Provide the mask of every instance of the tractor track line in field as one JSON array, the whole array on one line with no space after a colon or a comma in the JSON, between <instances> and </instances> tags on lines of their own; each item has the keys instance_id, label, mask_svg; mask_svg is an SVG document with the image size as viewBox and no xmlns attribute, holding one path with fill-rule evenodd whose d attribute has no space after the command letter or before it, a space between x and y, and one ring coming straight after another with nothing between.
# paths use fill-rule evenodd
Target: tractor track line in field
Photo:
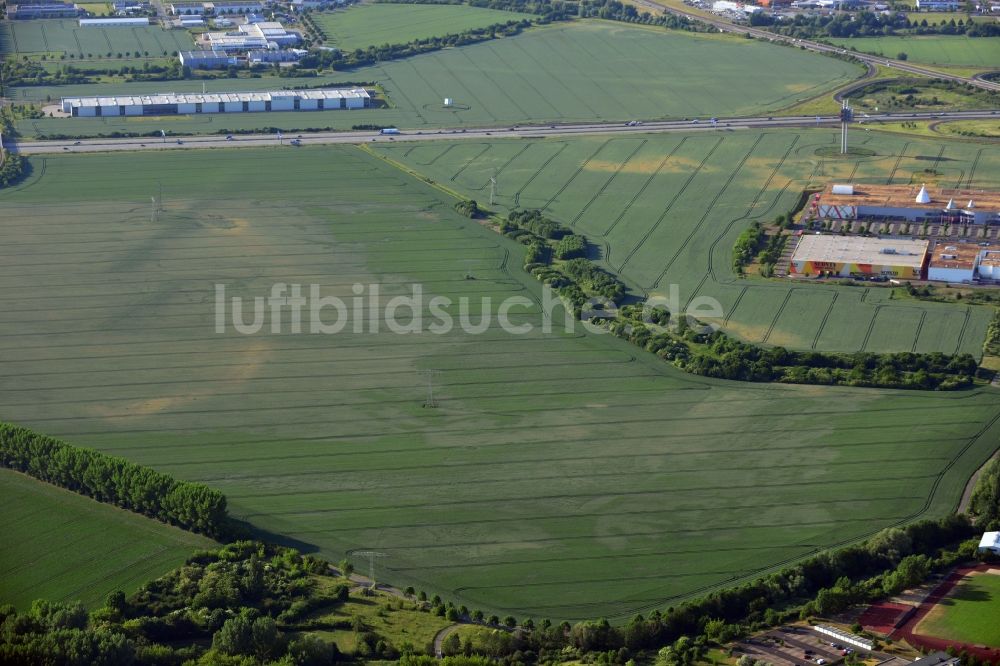
<instances>
[{"instance_id":1,"label":"tractor track line in field","mask_svg":"<svg viewBox=\"0 0 1000 666\"><path fill-rule=\"evenodd\" d=\"M957 338L956 346L954 354L958 354L961 348L962 342L966 334L971 317L972 310L970 305L966 310L965 316L962 328Z\"/></svg>"},{"instance_id":2,"label":"tractor track line in field","mask_svg":"<svg viewBox=\"0 0 1000 666\"><path fill-rule=\"evenodd\" d=\"M564 77L553 74L545 65L544 62L533 56L528 53L520 42L516 40L511 40L510 44L522 53L526 58L534 63L538 70L542 71L551 79L568 92L571 97L577 99L581 108L585 108L589 113L591 118L603 120L603 116L592 108L589 104L570 87L564 83ZM543 46L548 44L548 42L542 41Z\"/></svg>"},{"instance_id":3,"label":"tractor track line in field","mask_svg":"<svg viewBox=\"0 0 1000 666\"><path fill-rule=\"evenodd\" d=\"M869 342L879 314L884 305L879 304L875 306L875 311L873 315L859 351L865 351Z\"/></svg>"},{"instance_id":4,"label":"tractor track line in field","mask_svg":"<svg viewBox=\"0 0 1000 666\"><path fill-rule=\"evenodd\" d=\"M467 160L449 179L451 182L455 182L458 177L470 166L478 160L483 155L492 148L493 144L489 143L485 143L483 149L475 155Z\"/></svg>"},{"instance_id":5,"label":"tractor track line in field","mask_svg":"<svg viewBox=\"0 0 1000 666\"><path fill-rule=\"evenodd\" d=\"M865 451L872 446L899 444L897 426L887 428L885 439L870 440L855 436L850 442L827 446L832 450L860 449ZM604 437L576 438L570 442L564 437L549 434L548 438L525 440L523 444L549 447L555 449L559 447L589 445L607 441ZM284 442L313 445L317 442L331 443L342 440L357 441L377 440L383 433L337 436L325 435L282 438ZM378 450L359 455L409 454L415 451L425 454L432 452L450 453L462 445L439 445ZM957 441L962 438L946 439L937 435L927 438L907 438L906 445L925 444L931 448L939 446L943 442ZM131 452L155 449L156 445L131 445L118 447L110 446L101 447L104 452L117 452L127 455ZM554 455L553 460L574 460L603 459L620 455L626 458L636 454L613 454L597 456L578 456L579 450L573 449L565 459ZM212 445L212 448L230 448L242 445L269 446L274 440L245 440L238 444L232 442ZM681 451L676 455L687 455L691 453L738 453L746 449L711 448L707 450L700 446L696 451ZM765 451L806 451L815 449L814 444L785 446L769 446ZM731 429L710 433L717 436L735 436L745 433L745 429ZM204 447L203 443L189 444L172 444L171 451ZM619 441L649 441L647 436L622 436ZM259 457L255 456L237 460L282 460L282 456ZM294 459L307 459L316 455L313 451L302 454L294 454L287 457ZM678 440L700 436L694 433L672 435L672 439ZM786 428L767 432L792 434L799 431L794 428ZM510 445L507 443L494 444L481 444L484 449ZM474 466L479 463L451 463L452 466ZM699 402L682 401L680 405L703 404ZM868 433L868 428L856 428L863 435ZM811 412L804 416L821 416L819 412ZM285 475L273 473L266 475L280 477ZM294 472L293 476L302 472ZM198 478L214 478L207 476Z\"/></svg>"},{"instance_id":6,"label":"tractor track line in field","mask_svg":"<svg viewBox=\"0 0 1000 666\"><path fill-rule=\"evenodd\" d=\"M635 202L646 190L667 163L686 141L690 137L683 137L681 141L674 146L658 165L635 194L623 208L619 214L607 229L600 235L605 238L612 232L624 217Z\"/></svg>"},{"instance_id":7,"label":"tractor track line in field","mask_svg":"<svg viewBox=\"0 0 1000 666\"><path fill-rule=\"evenodd\" d=\"M795 290L794 288L788 290L781 304L764 336L762 337L761 342L762 344L766 344L791 297Z\"/></svg>"},{"instance_id":8,"label":"tractor track line in field","mask_svg":"<svg viewBox=\"0 0 1000 666\"><path fill-rule=\"evenodd\" d=\"M463 83L461 78L455 75L452 70L442 63L439 56L439 52L430 53L431 59L441 70L445 72L456 82L457 86L463 90L476 105L486 111L486 112L493 122L499 122L498 118L492 111L490 105L484 105L480 99ZM468 56L464 50L460 49L458 51Z\"/></svg>"},{"instance_id":9,"label":"tractor track line in field","mask_svg":"<svg viewBox=\"0 0 1000 666\"><path fill-rule=\"evenodd\" d=\"M468 54L467 50L459 48L457 51L462 54L469 64L483 75L493 85L496 90L502 90L505 88L495 81L488 71L478 66L471 58ZM530 118L533 116L518 104L516 96L510 94L507 98L517 109L521 113L523 118Z\"/></svg>"},{"instance_id":10,"label":"tractor track line in field","mask_svg":"<svg viewBox=\"0 0 1000 666\"><path fill-rule=\"evenodd\" d=\"M417 164L424 166L431 166L437 161L441 158L448 154L451 150L455 149L460 144L453 143L443 148L444 149L429 161L423 163L417 162Z\"/></svg>"},{"instance_id":11,"label":"tractor track line in field","mask_svg":"<svg viewBox=\"0 0 1000 666\"><path fill-rule=\"evenodd\" d=\"M605 139L579 166L557 191L551 196L541 208L542 211L546 211L551 205L571 184L586 168L589 163L614 139Z\"/></svg>"},{"instance_id":12,"label":"tractor track line in field","mask_svg":"<svg viewBox=\"0 0 1000 666\"><path fill-rule=\"evenodd\" d=\"M717 506L705 506L713 502L699 502L697 507L685 508L653 508L622 512L615 507L604 511L580 512L573 508L560 512L535 517L511 516L418 522L409 520L385 527L408 528L437 527L494 523L542 521L556 519L638 514L687 513L698 513L707 508L712 509L737 508L741 510L774 506L773 498L757 503L741 502L738 507L732 507L732 498L713 497L721 504ZM670 470L585 472L574 474L555 473L546 475L517 476L519 482L567 481L619 477L628 477L633 484L644 478L655 483L660 477L698 475L704 471L697 468ZM364 495L370 488L359 486L296 491L287 489L278 491L261 493L248 490L245 494L229 492L226 497L237 500L241 499L319 496L335 494L345 499L352 494ZM435 483L424 479L399 484L393 483L393 488L448 488L454 486L475 486L504 483L505 480L469 478L460 480L442 480ZM782 502L783 506L811 506L830 503L868 502L876 500L905 499L922 499L923 496L896 496L873 498L866 495L863 499L851 497L837 500L827 498ZM829 462L842 476L853 467L863 468L867 465L875 463L890 465L899 461L898 456L876 459ZM774 465L761 460L760 467L785 471L808 470L816 466L812 462ZM350 474L441 469L439 465L430 464L399 470L389 470L382 468L371 470L350 469ZM713 472L741 472L752 468L742 459L737 465L713 467ZM323 528L324 533L356 531L358 526ZM912 459L918 462L938 462L948 459L940 455ZM308 473L300 475L285 475L280 478L287 480L301 479L317 475ZM811 481L818 486L837 486L838 480L832 479L827 481ZM271 475L259 475L248 478L277 478ZM651 484L645 492L658 493ZM479 466L491 470L496 465ZM570 459L562 458L553 462L565 462ZM612 460L615 456L605 456L603 460ZM616 469L614 465L609 465L603 469ZM343 510L353 511L358 507L351 507ZM859 484L867 479L858 479Z\"/></svg>"},{"instance_id":13,"label":"tractor track line in field","mask_svg":"<svg viewBox=\"0 0 1000 666\"><path fill-rule=\"evenodd\" d=\"M936 170L940 163L943 158L946 146L942 145L940 148L938 153L933 163L931 168L936 171Z\"/></svg>"},{"instance_id":14,"label":"tractor track line in field","mask_svg":"<svg viewBox=\"0 0 1000 666\"><path fill-rule=\"evenodd\" d=\"M974 178L974 175L976 171L982 154L984 149L981 148L977 153L969 170L965 185L966 189L971 189ZM960 178L957 187L961 187L961 176Z\"/></svg>"},{"instance_id":15,"label":"tractor track line in field","mask_svg":"<svg viewBox=\"0 0 1000 666\"><path fill-rule=\"evenodd\" d=\"M514 198L514 203L515 207L519 207L521 193L530 186L537 177L547 168L549 164L565 150L570 145L564 141L556 151L545 160L540 166L515 193Z\"/></svg>"},{"instance_id":16,"label":"tractor track line in field","mask_svg":"<svg viewBox=\"0 0 1000 666\"><path fill-rule=\"evenodd\" d=\"M775 195L770 206L758 215L752 216L753 211L762 197L766 194L776 176L799 140L801 135L796 134L787 149L769 175L767 179L748 206L746 211L741 217L732 219L717 236L709 246L707 258L708 262L708 270L692 293L685 306L689 306L690 302L701 289L710 276L714 281L719 282L714 266L714 252L719 243L737 222L748 219L758 219L762 217L775 207L792 182L790 179Z\"/></svg>"},{"instance_id":17,"label":"tractor track line in field","mask_svg":"<svg viewBox=\"0 0 1000 666\"><path fill-rule=\"evenodd\" d=\"M615 179L625 166L638 152L648 141L648 139L643 138L629 155L617 166L615 170L607 179L604 183L570 222L570 226L575 226L578 221L582 218L590 207L603 193L610 184Z\"/></svg>"},{"instance_id":18,"label":"tractor track line in field","mask_svg":"<svg viewBox=\"0 0 1000 666\"><path fill-rule=\"evenodd\" d=\"M917 326L915 331L913 343L911 347L911 352L916 352L917 347L921 331L925 322L926 318L927 311L922 309L921 310L921 315Z\"/></svg>"},{"instance_id":19,"label":"tractor track line in field","mask_svg":"<svg viewBox=\"0 0 1000 666\"><path fill-rule=\"evenodd\" d=\"M839 296L839 291L834 291L831 301L810 346L810 349L815 350L818 344L818 342L833 310Z\"/></svg>"},{"instance_id":20,"label":"tractor track line in field","mask_svg":"<svg viewBox=\"0 0 1000 666\"><path fill-rule=\"evenodd\" d=\"M511 66L508 62L497 53L494 47L490 42L486 42L487 48L498 61L504 65L506 71L515 73L518 79L535 93L535 99L544 101L552 110L554 114L552 118L565 118L565 115L549 101L549 96L536 88L534 84L520 74L520 68Z\"/></svg>"},{"instance_id":21,"label":"tractor track line in field","mask_svg":"<svg viewBox=\"0 0 1000 666\"><path fill-rule=\"evenodd\" d=\"M743 166L766 134L760 134L743 157L732 171L722 187L718 191L706 208L705 212L699 221L694 227L657 277L650 289L658 287L660 282L683 252L688 244L711 214L713 209L741 170ZM638 245L634 251L639 250Z\"/></svg>"},{"instance_id":22,"label":"tractor track line in field","mask_svg":"<svg viewBox=\"0 0 1000 666\"><path fill-rule=\"evenodd\" d=\"M911 143L908 140L903 146L896 160L893 168L887 180L887 184L891 185L893 182L902 160Z\"/></svg>"},{"instance_id":23,"label":"tractor track line in field","mask_svg":"<svg viewBox=\"0 0 1000 666\"><path fill-rule=\"evenodd\" d=\"M616 270L620 273L631 259L640 249L665 219L673 207L718 148L724 141L726 137L720 137L697 166L689 175L683 184L669 201L660 215L639 241L626 256ZM706 215L702 217L702 222L706 218L715 202L719 199L719 195L706 210ZM644 291L657 287L656 282L650 287L643 287ZM689 234L689 239L697 230L700 224ZM685 243L678 251L674 258L684 249Z\"/></svg>"},{"instance_id":24,"label":"tractor track line in field","mask_svg":"<svg viewBox=\"0 0 1000 666\"><path fill-rule=\"evenodd\" d=\"M445 465L434 463L398 467L344 468L350 474L393 472L409 472L447 468L500 468L512 465L532 465L543 462L564 463L577 460L592 462L613 460L619 455L624 459L638 462L665 461L691 454L674 453L620 454L593 455L579 458L573 455L574 451L568 451L566 456L552 456L541 458L526 458L484 465L480 462L456 463ZM329 475L329 470L288 473L235 474L229 473L223 476L198 475L197 480L203 482L228 482L234 479L296 479ZM662 473L658 470L643 473L614 471L602 472L589 472L566 476L563 472L550 476L540 475L523 478L527 480L541 480L571 478L586 478L590 476L622 476L636 474L645 475ZM401 482L400 488L411 488L483 483L481 479L439 481L436 485L424 478L408 483ZM782 451L809 452L810 446L771 447L763 451L769 457L773 454ZM849 460L830 463L836 465L865 465L870 461L853 458ZM738 448L713 450L712 454L729 453L738 454L747 450ZM344 492L364 492L367 487L363 482L354 487L344 487ZM930 440L914 440L928 443L927 451L933 452L933 447L942 440L938 437ZM919 461L945 460L943 456L921 456L913 459ZM335 489L310 491L302 494L316 494L340 492L339 487ZM269 493L269 496L285 496L299 493L295 489L277 493ZM697 473L698 469L672 470L672 474ZM741 466L726 469L731 472L746 469L746 462L741 460ZM839 481L832 479L816 483L836 486ZM257 497L256 492L245 495L229 494L230 497ZM869 441L850 445L855 448L870 446ZM611 464L600 468L612 470L621 469ZM844 501L869 501L867 496L863 499L850 498ZM899 461L898 454L884 462ZM336 528L323 528L317 531L336 531ZM766 457L759 464L769 466ZM513 520L510 518L497 518L496 521ZM442 447L448 452L455 447ZM807 463L800 465L790 467L807 467ZM469 522L478 522L486 519L476 519ZM252 462L258 459L246 458ZM636 436L628 439L641 439Z\"/></svg>"},{"instance_id":25,"label":"tractor track line in field","mask_svg":"<svg viewBox=\"0 0 1000 666\"><path fill-rule=\"evenodd\" d=\"M725 317L723 321L723 326L728 325L731 318L738 308L742 300L746 294L749 288L748 286L743 286L737 298L734 303Z\"/></svg>"}]
</instances>

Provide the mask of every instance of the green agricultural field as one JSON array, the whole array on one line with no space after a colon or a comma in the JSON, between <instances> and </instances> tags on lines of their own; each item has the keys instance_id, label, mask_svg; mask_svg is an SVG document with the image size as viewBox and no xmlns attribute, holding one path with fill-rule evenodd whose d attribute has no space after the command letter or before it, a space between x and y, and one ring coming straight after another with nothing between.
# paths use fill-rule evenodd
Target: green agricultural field
<instances>
[{"instance_id":1,"label":"green agricultural field","mask_svg":"<svg viewBox=\"0 0 1000 666\"><path fill-rule=\"evenodd\" d=\"M4 545L0 552L0 604L11 603L24 610L34 599L79 600L88 605L101 605L109 592L118 589L131 593L142 583L159 576L182 563L193 551L215 545L211 540L47 484L10 470L0 469L0 496L4 508L0 516L0 531L4 536Z\"/></svg>"},{"instance_id":2,"label":"green agricultural field","mask_svg":"<svg viewBox=\"0 0 1000 666\"><path fill-rule=\"evenodd\" d=\"M12 54L27 55L43 53L57 57L61 54L72 55L76 58L122 54L133 55L136 51L154 57L161 57L165 54L172 55L177 51L193 49L193 42L190 33L184 30L165 30L157 26L139 27L80 27L76 20L45 19L41 20L9 21L0 22L0 54L8 55ZM120 66L109 60L107 66L116 68ZM71 64L75 61L68 59L62 62Z\"/></svg>"},{"instance_id":3,"label":"green agricultural field","mask_svg":"<svg viewBox=\"0 0 1000 666\"><path fill-rule=\"evenodd\" d=\"M817 150L839 139L826 129L773 132L703 132L686 135L647 135L377 145L374 150L482 203L489 200L489 178L496 172L498 184L497 211L537 207L589 237L606 267L628 281L637 293L666 298L675 284L681 305L703 295L719 300L724 314L715 321L747 341L822 351L965 351L979 356L990 308L889 300L889 289L737 279L732 270L731 252L736 237L754 219L770 220L793 207L804 187L833 181L915 183L928 179L924 169L935 169L941 184L1000 188L1000 155L991 148L968 143L911 139L875 133L855 134L855 141L876 152L876 156L846 160L817 157Z\"/></svg>"},{"instance_id":4,"label":"green agricultural field","mask_svg":"<svg viewBox=\"0 0 1000 666\"><path fill-rule=\"evenodd\" d=\"M453 212L453 199L354 146L32 157L33 172L22 185L0 192L0 218L5 240L0 275L0 356L5 358L0 410L7 419L227 492L233 514L299 547L337 559L360 548L385 552L376 576L491 612L558 619L629 616L872 533L882 527L953 511L968 478L995 449L1000 410L994 389L933 393L732 383L689 376L615 338L565 326L559 307L546 306L538 283L520 270L522 247ZM480 172L475 152L501 155L501 197L520 195L523 205L552 198L562 217L576 199L629 196L636 212L616 222L619 206L580 216L577 226L614 225L639 240L656 220L639 194L655 145L679 146L669 176L708 154L693 147L725 139L706 169L754 168L765 175L759 182L732 178L733 193L698 182L710 218L663 222L673 239L650 233L664 266L696 224L683 268L700 277L713 245L720 277L728 264L729 226L739 227L747 209L765 215L790 202L792 168L782 166L767 187L768 166L790 149L778 136L719 134L694 136L581 141L592 164L562 191L540 166L548 160L565 166L574 144L507 145L412 150L409 156L429 170L453 161L445 172L461 180ZM241 335L225 316L217 333L216 284L230 297L267 297L277 283L312 285L354 307L355 286L379 285L382 302L422 286L424 316L432 296L448 297L444 312L478 325L488 296L493 310L514 295L511 323L533 326L520 334L505 332L491 316L480 334L432 330L426 316L417 332L396 335L380 322L376 333L364 312L338 334L293 334L289 314L277 329ZM880 290L839 291L836 306L868 313ZM830 141L829 132L796 136L788 159L808 162L807 151ZM746 289L779 309L786 285ZM709 295L726 293L730 309L743 286L706 281ZM636 279L657 271L647 255L635 253ZM973 315L956 344L982 337ZM671 180L644 190L672 196L680 189ZM904 154L914 158L936 148L912 142ZM551 333L543 330L543 307L557 323ZM977 174L996 167L984 151ZM949 319L954 311L943 305L928 312ZM331 326L337 311L327 306L322 319ZM150 205L162 185L162 212ZM614 173L629 181L602 188ZM904 157L897 178L912 167Z\"/></svg>"},{"instance_id":5,"label":"green agricultural field","mask_svg":"<svg viewBox=\"0 0 1000 666\"><path fill-rule=\"evenodd\" d=\"M326 37L326 43L346 51L387 44L402 44L417 40L460 33L468 30L516 20L534 18L527 14L459 5L375 3L357 6L334 12L315 12L311 15Z\"/></svg>"},{"instance_id":6,"label":"green agricultural field","mask_svg":"<svg viewBox=\"0 0 1000 666\"><path fill-rule=\"evenodd\" d=\"M989 68L996 67L1000 60L1000 40L989 38L972 38L958 35L906 36L831 39L826 40L842 47L894 59L902 52L906 53L909 61L928 64L970 66Z\"/></svg>"},{"instance_id":7,"label":"green agricultural field","mask_svg":"<svg viewBox=\"0 0 1000 666\"><path fill-rule=\"evenodd\" d=\"M515 37L439 51L322 78L210 81L209 91L324 85L347 81L379 82L388 97L389 107L348 113L337 112L252 114L239 117L55 119L23 121L17 125L25 135L84 133L95 134L116 131L144 132L162 127L177 132L211 132L224 128L275 126L290 128L325 127L349 128L357 124L423 128L508 124L549 121L622 120L671 117L740 115L780 108L847 81L861 74L857 65L789 48L721 35L698 35L595 21L535 28ZM25 101L43 101L71 95L94 94L94 85L53 87L33 86L13 89L11 97ZM116 94L162 92L167 82L114 85ZM169 82L169 88L175 92L201 91L202 81ZM456 100L453 109L442 106L445 96ZM102 86L102 93L111 94L110 86ZM683 69L670 64L684 62Z\"/></svg>"},{"instance_id":8,"label":"green agricultural field","mask_svg":"<svg viewBox=\"0 0 1000 666\"><path fill-rule=\"evenodd\" d=\"M983 645L1000 648L1000 577L995 569L993 573L984 573L965 577L945 599L933 608L914 630L919 635L944 638L973 645Z\"/></svg>"}]
</instances>

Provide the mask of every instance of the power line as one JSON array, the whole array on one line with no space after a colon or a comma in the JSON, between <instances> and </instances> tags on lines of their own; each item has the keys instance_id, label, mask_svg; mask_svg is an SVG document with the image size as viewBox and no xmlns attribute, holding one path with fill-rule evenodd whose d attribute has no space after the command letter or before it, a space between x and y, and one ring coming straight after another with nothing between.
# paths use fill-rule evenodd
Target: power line
<instances>
[{"instance_id":1,"label":"power line","mask_svg":"<svg viewBox=\"0 0 1000 666\"><path fill-rule=\"evenodd\" d=\"M375 562L377 558L384 558L389 556L386 553L377 551L356 551L354 554L361 557L367 557L369 561L369 578L371 582L371 586L374 588L376 584L375 573Z\"/></svg>"},{"instance_id":2,"label":"power line","mask_svg":"<svg viewBox=\"0 0 1000 666\"><path fill-rule=\"evenodd\" d=\"M427 379L427 398L424 404L424 407L435 408L438 406L434 396L434 386L433 381L435 375L440 374L435 370L423 370L419 373Z\"/></svg>"}]
</instances>

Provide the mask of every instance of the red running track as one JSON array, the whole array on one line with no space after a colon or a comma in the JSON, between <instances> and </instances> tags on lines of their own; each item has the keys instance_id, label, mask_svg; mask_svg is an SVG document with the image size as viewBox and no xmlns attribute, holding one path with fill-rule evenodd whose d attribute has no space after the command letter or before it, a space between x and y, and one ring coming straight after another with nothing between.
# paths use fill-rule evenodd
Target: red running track
<instances>
[{"instance_id":1,"label":"red running track","mask_svg":"<svg viewBox=\"0 0 1000 666\"><path fill-rule=\"evenodd\" d=\"M903 639L915 647L921 647L931 651L942 650L952 647L959 651L965 650L970 654L974 654L980 659L988 660L995 664L1000 664L1000 648L990 648L968 644L950 640L915 634L914 629L936 604L946 597L962 578L975 571L984 571L996 567L992 565L982 564L977 566L956 569L939 585L928 596L909 620L901 627L890 634L893 640Z\"/></svg>"}]
</instances>

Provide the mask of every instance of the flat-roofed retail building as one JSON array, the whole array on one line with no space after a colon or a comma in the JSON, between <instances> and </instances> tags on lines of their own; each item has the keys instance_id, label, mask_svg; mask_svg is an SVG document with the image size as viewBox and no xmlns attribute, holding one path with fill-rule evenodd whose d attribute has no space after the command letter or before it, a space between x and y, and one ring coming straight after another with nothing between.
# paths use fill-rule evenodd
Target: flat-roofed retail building
<instances>
[{"instance_id":1,"label":"flat-roofed retail building","mask_svg":"<svg viewBox=\"0 0 1000 666\"><path fill-rule=\"evenodd\" d=\"M793 252L790 264L790 275L811 277L824 274L847 277L880 276L905 279L922 279L926 272L929 241L924 240L892 239L815 234L801 236Z\"/></svg>"}]
</instances>

